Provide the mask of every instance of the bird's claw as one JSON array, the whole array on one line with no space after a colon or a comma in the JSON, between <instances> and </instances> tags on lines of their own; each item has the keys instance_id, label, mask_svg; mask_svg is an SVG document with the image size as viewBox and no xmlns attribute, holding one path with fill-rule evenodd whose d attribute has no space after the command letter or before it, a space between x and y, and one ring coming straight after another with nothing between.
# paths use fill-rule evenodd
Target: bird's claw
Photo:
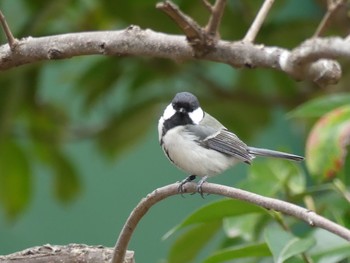
<instances>
[{"instance_id":1,"label":"bird's claw","mask_svg":"<svg viewBox=\"0 0 350 263\"><path fill-rule=\"evenodd\" d=\"M203 183L205 183L208 177L206 176L202 178L198 183L196 188L196 192L198 192L201 196L204 200L204 197L202 187Z\"/></svg>"},{"instance_id":2,"label":"bird's claw","mask_svg":"<svg viewBox=\"0 0 350 263\"><path fill-rule=\"evenodd\" d=\"M184 185L187 183L192 181L195 180L196 176L195 175L191 175L187 177L179 183L178 190L178 192L182 195L180 196L184 197L183 194L184 193L185 193Z\"/></svg>"},{"instance_id":3,"label":"bird's claw","mask_svg":"<svg viewBox=\"0 0 350 263\"><path fill-rule=\"evenodd\" d=\"M178 187L178 191L181 195L184 198L183 193L185 193L184 185L187 183L192 181L195 180L196 176L194 175L190 175L180 182ZM204 197L202 187L203 183L205 183L208 177L206 176L204 176L198 183L196 187L196 192L195 192L190 194L192 195L196 193L199 193L203 199Z\"/></svg>"}]
</instances>

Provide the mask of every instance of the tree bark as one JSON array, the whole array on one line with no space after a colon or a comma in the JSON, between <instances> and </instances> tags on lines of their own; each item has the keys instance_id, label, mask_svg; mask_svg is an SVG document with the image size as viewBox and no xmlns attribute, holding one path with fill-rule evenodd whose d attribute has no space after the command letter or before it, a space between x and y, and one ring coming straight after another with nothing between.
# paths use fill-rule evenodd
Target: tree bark
<instances>
[{"instance_id":1,"label":"tree bark","mask_svg":"<svg viewBox=\"0 0 350 263\"><path fill-rule=\"evenodd\" d=\"M341 68L338 62L334 60L341 57L350 58L350 40L338 37L309 39L299 46L292 50L240 41L232 42L219 40L211 51L200 57L195 57L194 50L183 35L172 35L156 32L149 29L143 30L137 26L130 26L124 30L73 33L34 38L29 37L18 40L14 49L10 48L8 44L0 46L0 70L2 71L26 64L48 60L65 59L83 55L134 56L143 56L172 59L176 61L183 61L196 59L207 60L228 64L236 68L268 68L280 70L298 80L310 80L322 86L336 83L341 77Z\"/></svg>"},{"instance_id":2,"label":"tree bark","mask_svg":"<svg viewBox=\"0 0 350 263\"><path fill-rule=\"evenodd\" d=\"M108 263L110 262L113 254L113 248L106 247L100 246L90 246L79 244L71 244L64 246L52 245L46 244L48 245L39 246L31 248L5 256L0 256L0 263L44 263L48 262L53 263L67 263L71 262L88 263L94 263L98 262L103 263L103 262ZM134 251L127 251L126 255L124 259L124 263L135 263L134 258Z\"/></svg>"}]
</instances>

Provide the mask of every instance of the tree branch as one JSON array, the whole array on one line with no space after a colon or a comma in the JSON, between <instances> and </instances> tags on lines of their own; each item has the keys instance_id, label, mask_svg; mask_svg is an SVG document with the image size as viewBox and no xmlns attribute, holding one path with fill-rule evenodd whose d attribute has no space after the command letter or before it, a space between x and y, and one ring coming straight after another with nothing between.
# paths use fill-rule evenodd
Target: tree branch
<instances>
[{"instance_id":1,"label":"tree branch","mask_svg":"<svg viewBox=\"0 0 350 263\"><path fill-rule=\"evenodd\" d=\"M211 36L218 39L219 37L219 29L223 14L225 9L226 1L227 0L216 0L215 4L209 8L211 15L205 29L206 32ZM204 1L205 6L208 6L209 2Z\"/></svg>"},{"instance_id":2,"label":"tree branch","mask_svg":"<svg viewBox=\"0 0 350 263\"><path fill-rule=\"evenodd\" d=\"M324 32L328 26L332 17L337 11L341 7L343 6L346 1L344 0L328 0L327 3L327 11L317 28L313 36L313 38L315 38L321 36Z\"/></svg>"},{"instance_id":3,"label":"tree branch","mask_svg":"<svg viewBox=\"0 0 350 263\"><path fill-rule=\"evenodd\" d=\"M130 26L126 29L118 31L107 31L74 33L34 38L30 37L19 40L15 52L11 52L7 44L0 46L0 70L5 70L26 64L40 61L70 58L76 56L96 54L114 56L146 56L172 59L178 61L193 60L193 51L184 36L172 35L141 29L137 26ZM311 39L291 51L277 47L268 47L261 45L255 45L251 43L233 42L219 40L212 51L204 55L199 59L214 61L228 64L236 68L246 67L251 68L259 67L276 69L284 72L298 80L311 80L323 86L336 83L341 78L341 71L340 66L337 62L329 59L344 58L350 58L350 39L336 38Z\"/></svg>"},{"instance_id":4,"label":"tree branch","mask_svg":"<svg viewBox=\"0 0 350 263\"><path fill-rule=\"evenodd\" d=\"M156 8L163 11L164 12L176 23L186 36L189 42L190 42L196 39L202 39L203 37L203 33L201 27L190 17L185 14L173 3L169 1L164 1L166 2L161 2L157 3Z\"/></svg>"},{"instance_id":5,"label":"tree branch","mask_svg":"<svg viewBox=\"0 0 350 263\"><path fill-rule=\"evenodd\" d=\"M213 7L209 1L210 0L202 0L202 2L205 8L211 13L213 11Z\"/></svg>"},{"instance_id":6,"label":"tree branch","mask_svg":"<svg viewBox=\"0 0 350 263\"><path fill-rule=\"evenodd\" d=\"M202 188L203 193L214 194L245 201L267 209L278 211L301 220L313 227L320 227L341 237L349 241L350 241L350 230L347 229L309 210L287 202L259 195L239 189L221 185L209 183L205 183ZM142 217L146 214L153 205L168 197L178 194L178 183L174 183L157 189L143 198L131 213L123 227L115 246L112 263L122 263L129 242L134 231ZM187 183L184 187L186 192L191 193L195 192L197 185L194 183Z\"/></svg>"},{"instance_id":7,"label":"tree branch","mask_svg":"<svg viewBox=\"0 0 350 263\"><path fill-rule=\"evenodd\" d=\"M5 17L1 11L0 9L0 22L4 32L7 38L9 46L12 51L15 49L17 42L17 41L14 37L6 21Z\"/></svg>"},{"instance_id":8,"label":"tree branch","mask_svg":"<svg viewBox=\"0 0 350 263\"><path fill-rule=\"evenodd\" d=\"M163 11L172 18L175 22L185 34L188 41L194 52L194 56L198 58L212 51L216 42L214 37L210 35L201 27L193 19L182 12L175 4L170 1L163 2L157 3L156 8L157 8Z\"/></svg>"},{"instance_id":9,"label":"tree branch","mask_svg":"<svg viewBox=\"0 0 350 263\"><path fill-rule=\"evenodd\" d=\"M101 246L90 246L78 244L70 244L66 246L62 246L52 245L47 244L47 245L40 246L31 248L5 256L0 256L0 263L44 263L48 262L53 263L72 262L91 263L99 262L102 263L109 263L112 257L113 248L109 248ZM134 251L127 251L123 263L135 263L134 258Z\"/></svg>"},{"instance_id":10,"label":"tree branch","mask_svg":"<svg viewBox=\"0 0 350 263\"><path fill-rule=\"evenodd\" d=\"M263 4L253 22L251 26L243 39L244 42L254 42L255 39L268 13L274 2L274 0L265 0Z\"/></svg>"}]
</instances>

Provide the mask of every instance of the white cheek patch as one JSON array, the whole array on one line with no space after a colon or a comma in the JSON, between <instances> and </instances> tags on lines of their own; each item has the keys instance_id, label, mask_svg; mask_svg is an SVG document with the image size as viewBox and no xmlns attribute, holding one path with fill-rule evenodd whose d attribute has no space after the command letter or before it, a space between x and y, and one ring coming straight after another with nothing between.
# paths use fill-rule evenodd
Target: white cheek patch
<instances>
[{"instance_id":1,"label":"white cheek patch","mask_svg":"<svg viewBox=\"0 0 350 263\"><path fill-rule=\"evenodd\" d=\"M172 105L173 104L169 104L164 111L163 115L163 119L166 120L171 118L176 112Z\"/></svg>"},{"instance_id":2,"label":"white cheek patch","mask_svg":"<svg viewBox=\"0 0 350 263\"><path fill-rule=\"evenodd\" d=\"M204 114L203 110L199 107L197 109L192 112L189 113L189 116L195 124L199 124L199 122L203 119L204 115Z\"/></svg>"}]
</instances>

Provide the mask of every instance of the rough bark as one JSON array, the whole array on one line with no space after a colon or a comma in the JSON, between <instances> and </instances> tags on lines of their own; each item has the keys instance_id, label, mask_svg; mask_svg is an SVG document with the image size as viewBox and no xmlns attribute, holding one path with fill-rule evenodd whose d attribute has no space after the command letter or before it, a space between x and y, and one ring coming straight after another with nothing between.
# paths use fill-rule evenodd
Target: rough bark
<instances>
[{"instance_id":1,"label":"rough bark","mask_svg":"<svg viewBox=\"0 0 350 263\"><path fill-rule=\"evenodd\" d=\"M143 56L172 59L176 61L183 61L197 59L214 61L228 64L236 68L270 68L282 71L299 80L311 80L323 86L336 83L341 78L341 67L334 59L341 58L350 58L350 41L339 37L310 39L294 49L289 50L278 47L272 47L240 41L234 42L219 40L211 51L195 58L193 49L184 36L166 34L153 31L149 29L143 30L136 26L129 26L126 30L73 33L34 38L30 37L19 40L12 51L8 44L0 46L0 70L4 71L21 65L48 60L65 59L85 55L132 56Z\"/></svg>"},{"instance_id":2,"label":"rough bark","mask_svg":"<svg viewBox=\"0 0 350 263\"><path fill-rule=\"evenodd\" d=\"M113 248L111 248L100 246L90 246L79 244L70 244L66 246L62 246L52 245L46 244L48 245L39 246L27 249L11 254L4 256L0 256L0 263L42 263L46 262L55 263L67 263L71 262L90 263L95 263L97 262L104 263L110 262L112 257L113 252ZM127 251L125 256L124 263L135 263L134 258L134 251Z\"/></svg>"}]
</instances>

